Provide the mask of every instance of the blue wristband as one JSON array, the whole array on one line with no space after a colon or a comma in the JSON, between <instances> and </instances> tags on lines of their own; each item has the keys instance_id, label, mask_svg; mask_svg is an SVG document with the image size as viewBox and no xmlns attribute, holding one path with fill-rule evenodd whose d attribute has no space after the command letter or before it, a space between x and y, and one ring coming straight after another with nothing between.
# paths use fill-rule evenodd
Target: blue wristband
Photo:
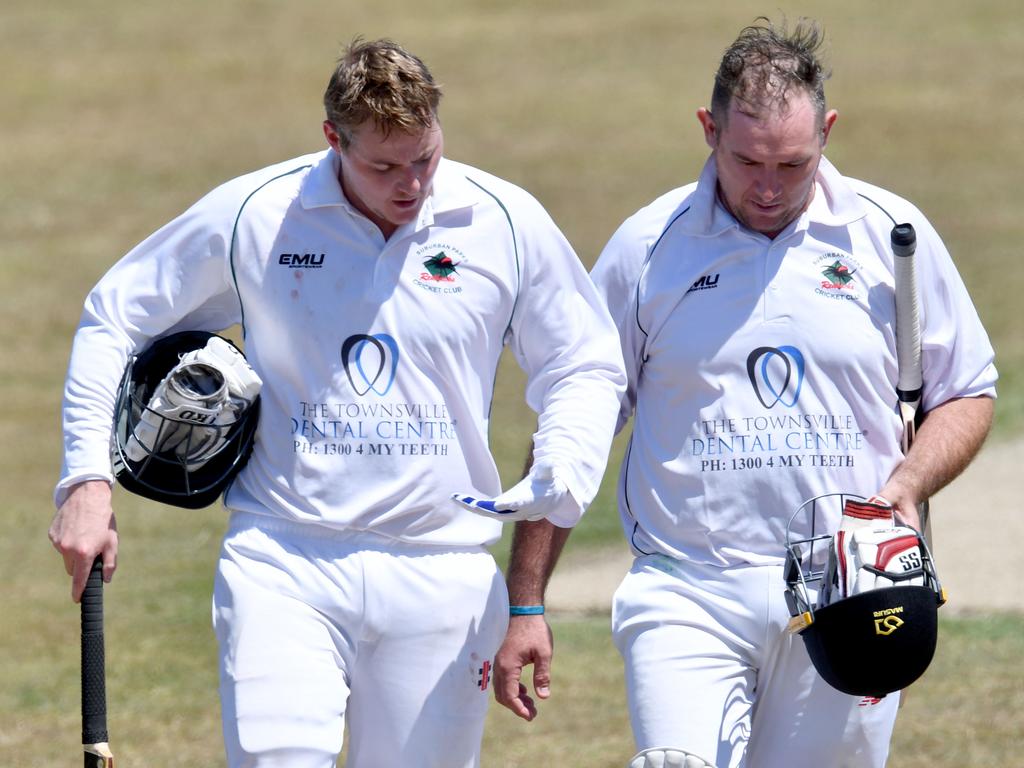
<instances>
[{"instance_id":1,"label":"blue wristband","mask_svg":"<svg viewBox=\"0 0 1024 768\"><path fill-rule=\"evenodd\" d=\"M528 605L526 606L514 605L509 606L509 612L510 616L542 615L545 611L544 605Z\"/></svg>"}]
</instances>

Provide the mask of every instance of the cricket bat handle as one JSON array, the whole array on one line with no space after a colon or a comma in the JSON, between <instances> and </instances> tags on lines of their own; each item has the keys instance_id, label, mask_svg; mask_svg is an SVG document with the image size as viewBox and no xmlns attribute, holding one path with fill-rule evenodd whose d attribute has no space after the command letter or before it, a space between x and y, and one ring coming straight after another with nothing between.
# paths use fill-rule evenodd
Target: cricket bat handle
<instances>
[{"instance_id":1,"label":"cricket bat handle","mask_svg":"<svg viewBox=\"0 0 1024 768\"><path fill-rule=\"evenodd\" d=\"M113 768L113 757L108 744L105 678L102 560L98 555L92 566L81 600L81 691L82 737L85 768Z\"/></svg>"}]
</instances>

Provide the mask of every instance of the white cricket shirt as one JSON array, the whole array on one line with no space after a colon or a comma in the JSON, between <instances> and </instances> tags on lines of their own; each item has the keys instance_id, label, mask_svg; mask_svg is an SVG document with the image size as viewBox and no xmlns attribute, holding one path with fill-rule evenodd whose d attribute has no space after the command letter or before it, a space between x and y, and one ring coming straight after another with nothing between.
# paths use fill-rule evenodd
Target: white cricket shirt
<instances>
[{"instance_id":1,"label":"white cricket shirt","mask_svg":"<svg viewBox=\"0 0 1024 768\"><path fill-rule=\"evenodd\" d=\"M534 455L560 466L573 496L551 519L564 527L574 524L599 487L626 378L614 327L577 256L540 204L522 189L468 166L442 159L419 217L385 240L377 227L347 203L338 180L339 162L331 150L259 170L222 185L135 248L107 273L89 296L73 348L65 394L65 465L56 496L59 504L70 485L90 477L110 478L109 444L115 391L128 356L154 337L181 330L218 330L242 322L247 359L263 380L261 416L252 457L224 497L228 508L378 534L405 541L460 545L493 542L501 524L458 508L450 499L452 493L498 494L499 476L487 444L489 413L499 355L507 341L527 375L526 401L540 415Z\"/></svg>"},{"instance_id":2,"label":"white cricket shirt","mask_svg":"<svg viewBox=\"0 0 1024 768\"><path fill-rule=\"evenodd\" d=\"M720 565L781 562L788 520L804 500L829 492L876 494L901 459L894 326L895 304L890 232L895 223L911 222L917 230L917 272L920 292L925 410L960 396L996 395L993 350L959 275L935 230L914 206L889 192L843 176L823 157L810 207L773 240L744 228L717 202L714 157L706 164L698 182L669 192L627 220L609 241L592 274L620 330L630 385L620 415L620 429L633 414L633 433L620 475L619 502L625 531L635 550ZM809 519L794 520L795 538L810 536ZM838 525L838 510L824 531L829 532Z\"/></svg>"}]
</instances>

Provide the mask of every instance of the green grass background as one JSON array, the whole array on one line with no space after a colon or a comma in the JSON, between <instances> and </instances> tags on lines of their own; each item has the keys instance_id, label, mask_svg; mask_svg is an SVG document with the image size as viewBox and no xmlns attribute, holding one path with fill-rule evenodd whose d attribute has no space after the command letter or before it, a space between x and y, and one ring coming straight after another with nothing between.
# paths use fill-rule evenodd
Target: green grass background
<instances>
[{"instance_id":1,"label":"green grass background","mask_svg":"<svg viewBox=\"0 0 1024 768\"><path fill-rule=\"evenodd\" d=\"M994 441L1010 440L1024 427L1020 179L1024 170L1019 138L1024 116L1024 26L1017 8L1003 0L793 3L576 0L369 2L240 0L200 1L6 0L0 8L0 233L0 446L0 522L0 764L14 766L78 764L78 618L59 559L46 540L51 491L60 463L59 403L70 340L86 292L118 256L218 183L240 173L322 147L320 98L335 55L355 35L395 37L424 58L447 90L441 109L448 155L521 183L546 205L589 266L620 221L656 196L695 177L707 153L693 112L709 100L712 74L723 48L759 14L813 15L825 23L833 72L827 95L840 114L827 154L845 173L877 183L915 201L943 233L995 344L1001 376ZM112 737L122 765L221 765L214 645L209 623L209 592L223 517L219 511L177 512L118 493L116 500L122 537L120 571L107 593ZM893 764L901 766L1009 765L1020 759L1024 619L1018 615L944 618L938 658L905 707L895 736ZM558 649L554 697L531 726L494 707L485 741L484 766L623 766L631 751L619 661L608 639L607 617L553 617ZM521 469L534 418L521 403L521 376L505 363L494 408L493 443L506 482ZM622 440L600 495L569 545L577 551L613 541L619 536L611 491ZM841 345L843 329L824 329ZM988 520L1015 510L985 510Z\"/></svg>"}]
</instances>

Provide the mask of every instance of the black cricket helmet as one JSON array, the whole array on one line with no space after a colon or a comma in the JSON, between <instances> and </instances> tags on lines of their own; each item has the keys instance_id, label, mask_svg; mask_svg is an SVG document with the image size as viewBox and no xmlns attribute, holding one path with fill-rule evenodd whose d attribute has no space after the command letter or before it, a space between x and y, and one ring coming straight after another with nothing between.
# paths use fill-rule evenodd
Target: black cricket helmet
<instances>
[{"instance_id":1,"label":"black cricket helmet","mask_svg":"<svg viewBox=\"0 0 1024 768\"><path fill-rule=\"evenodd\" d=\"M814 534L823 521L828 506L838 504L840 515L847 500L864 500L855 494L831 493L810 499L799 507L790 520L787 532L785 567L786 599L791 615L789 630L800 634L813 665L822 678L835 689L850 695L880 697L907 687L923 674L933 659L937 642L937 610L945 601L945 594L936 575L932 557L924 539L917 534L921 557L921 584L884 586L843 597L828 582L835 577L836 569L833 559L832 533ZM811 537L794 540L789 536L796 520L802 526L805 515L811 515Z\"/></svg>"},{"instance_id":2,"label":"black cricket helmet","mask_svg":"<svg viewBox=\"0 0 1024 768\"><path fill-rule=\"evenodd\" d=\"M210 505L218 499L249 458L259 417L260 399L258 393L248 401L228 397L224 373L218 367L196 363L163 385L164 398L154 398L154 393L185 356L205 348L213 338L230 346L245 368L249 368L237 347L228 340L206 331L184 331L155 340L127 362L115 403L111 453L114 475L123 488L135 494L178 507L197 509ZM176 392L187 405L175 408L157 407L156 401L172 401Z\"/></svg>"}]
</instances>

